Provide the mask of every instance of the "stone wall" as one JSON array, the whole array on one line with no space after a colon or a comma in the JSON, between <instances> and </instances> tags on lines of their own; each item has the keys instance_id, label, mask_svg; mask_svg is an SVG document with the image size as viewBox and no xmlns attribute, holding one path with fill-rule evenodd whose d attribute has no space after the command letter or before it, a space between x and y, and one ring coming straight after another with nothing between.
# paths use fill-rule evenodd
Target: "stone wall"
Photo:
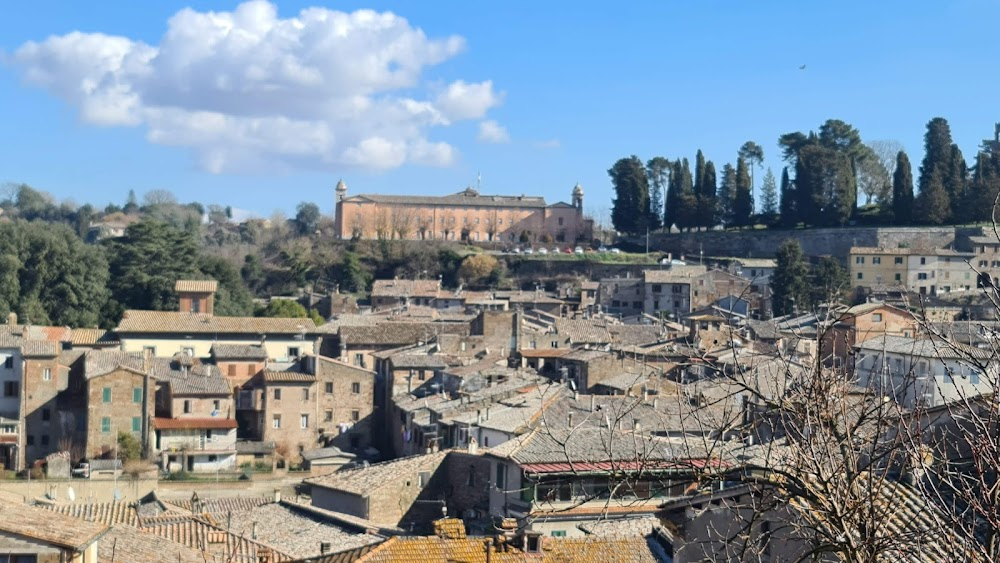
<instances>
[{"instance_id":1,"label":"stone wall","mask_svg":"<svg viewBox=\"0 0 1000 563\"><path fill-rule=\"evenodd\" d=\"M115 489L119 490L121 501L135 501L158 488L158 479L133 479L127 476L116 479L63 479L17 480L0 480L0 491L7 496L16 495L26 501L37 498L42 498L49 494L59 501L67 502L69 487L73 488L77 503L88 502L110 502L115 500ZM185 484L188 488L192 486L189 482Z\"/></svg>"},{"instance_id":2,"label":"stone wall","mask_svg":"<svg viewBox=\"0 0 1000 563\"><path fill-rule=\"evenodd\" d=\"M707 256L750 257L772 257L785 240L793 238L799 241L805 254L811 256L833 256L844 261L851 246L882 247L896 248L903 244L912 247L942 248L952 244L956 237L956 228L949 226L939 227L860 227L794 230L714 231L650 235L650 249L670 253L679 258L683 255L689 259L695 259L702 253ZM640 246L645 245L645 236L626 239L629 244Z\"/></svg>"}]
</instances>

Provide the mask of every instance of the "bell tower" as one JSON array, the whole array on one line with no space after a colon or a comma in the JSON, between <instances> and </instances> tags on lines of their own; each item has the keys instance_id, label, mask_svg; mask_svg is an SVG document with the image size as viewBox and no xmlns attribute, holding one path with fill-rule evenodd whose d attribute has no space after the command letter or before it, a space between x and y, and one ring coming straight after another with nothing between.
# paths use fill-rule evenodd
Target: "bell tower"
<instances>
[{"instance_id":1,"label":"bell tower","mask_svg":"<svg viewBox=\"0 0 1000 563\"><path fill-rule=\"evenodd\" d=\"M582 210L584 192L582 187L578 182L572 190L572 202L573 206L580 210Z\"/></svg>"}]
</instances>

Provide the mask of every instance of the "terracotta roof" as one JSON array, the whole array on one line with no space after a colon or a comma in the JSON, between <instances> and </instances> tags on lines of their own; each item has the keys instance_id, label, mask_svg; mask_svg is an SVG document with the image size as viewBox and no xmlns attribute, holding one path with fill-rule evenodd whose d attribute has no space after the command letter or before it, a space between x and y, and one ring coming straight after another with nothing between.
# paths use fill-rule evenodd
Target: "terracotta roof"
<instances>
[{"instance_id":1,"label":"terracotta roof","mask_svg":"<svg viewBox=\"0 0 1000 563\"><path fill-rule=\"evenodd\" d=\"M561 304L565 302L563 300L540 292L522 292L524 291L515 293L509 295L508 300L511 303L552 304Z\"/></svg>"},{"instance_id":2,"label":"terracotta roof","mask_svg":"<svg viewBox=\"0 0 1000 563\"><path fill-rule=\"evenodd\" d=\"M151 375L160 383L169 383L172 395L232 395L232 386L215 365L197 363L190 366L184 366L174 358L152 358L151 365Z\"/></svg>"},{"instance_id":3,"label":"terracotta roof","mask_svg":"<svg viewBox=\"0 0 1000 563\"><path fill-rule=\"evenodd\" d=\"M469 324L436 323L384 322L377 325L367 326L341 326L339 332L342 342L351 345L362 345L366 344L400 346L425 341L438 334L452 334L469 335Z\"/></svg>"},{"instance_id":4,"label":"terracotta roof","mask_svg":"<svg viewBox=\"0 0 1000 563\"><path fill-rule=\"evenodd\" d=\"M0 502L0 531L18 535L63 548L78 551L82 550L95 541L109 529L105 524L98 522L90 522L41 508L4 502Z\"/></svg>"},{"instance_id":5,"label":"terracotta roof","mask_svg":"<svg viewBox=\"0 0 1000 563\"><path fill-rule=\"evenodd\" d=\"M306 480L309 484L365 496L380 485L391 483L405 476L415 475L420 471L433 470L444 460L447 452L442 451L429 454L411 456L374 464L367 467L356 468Z\"/></svg>"},{"instance_id":6,"label":"terracotta roof","mask_svg":"<svg viewBox=\"0 0 1000 563\"><path fill-rule=\"evenodd\" d=\"M251 563L260 560L262 553L270 553L274 562L289 561L292 557L274 547L228 532L221 528L200 520L192 520L182 522L144 526L143 531L189 547L222 555L229 554L228 561Z\"/></svg>"},{"instance_id":7,"label":"terracotta roof","mask_svg":"<svg viewBox=\"0 0 1000 563\"><path fill-rule=\"evenodd\" d=\"M449 365L442 357L425 353L415 353L409 354L405 353L401 353L390 356L390 360L394 368L402 369L415 368L438 369L444 369Z\"/></svg>"},{"instance_id":8,"label":"terracotta roof","mask_svg":"<svg viewBox=\"0 0 1000 563\"><path fill-rule=\"evenodd\" d=\"M214 280L178 280L175 284L175 291L178 292L205 293L213 293L217 292L218 282Z\"/></svg>"},{"instance_id":9,"label":"terracotta roof","mask_svg":"<svg viewBox=\"0 0 1000 563\"><path fill-rule=\"evenodd\" d=\"M126 352L115 350L88 350L85 355L84 373L87 379L107 374L121 368L140 373L145 373L145 358L143 352Z\"/></svg>"},{"instance_id":10,"label":"terracotta roof","mask_svg":"<svg viewBox=\"0 0 1000 563\"><path fill-rule=\"evenodd\" d=\"M110 526L120 524L127 524L133 526L139 526L139 518L133 502L103 502L101 503L81 503L54 505L41 505L42 507L57 513L90 522L95 522Z\"/></svg>"},{"instance_id":11,"label":"terracotta roof","mask_svg":"<svg viewBox=\"0 0 1000 563\"><path fill-rule=\"evenodd\" d=\"M76 328L71 331L69 340L72 344L81 346L102 344L113 345L119 342L116 336L110 331L94 328Z\"/></svg>"},{"instance_id":12,"label":"terracotta roof","mask_svg":"<svg viewBox=\"0 0 1000 563\"><path fill-rule=\"evenodd\" d=\"M211 348L211 353L214 358L224 360L268 360L268 355L266 350L263 346L257 345L248 345L226 344L214 343Z\"/></svg>"},{"instance_id":13,"label":"terracotta roof","mask_svg":"<svg viewBox=\"0 0 1000 563\"><path fill-rule=\"evenodd\" d=\"M59 355L60 347L57 342L36 340L28 340L23 342L21 348L23 357L55 357Z\"/></svg>"},{"instance_id":14,"label":"terracotta roof","mask_svg":"<svg viewBox=\"0 0 1000 563\"><path fill-rule=\"evenodd\" d=\"M289 370L281 371L265 370L262 375L264 381L268 383L311 383L316 381L316 377L310 374L298 371Z\"/></svg>"},{"instance_id":15,"label":"terracotta roof","mask_svg":"<svg viewBox=\"0 0 1000 563\"><path fill-rule=\"evenodd\" d=\"M275 334L298 335L319 333L311 319L297 318L244 317L225 317L176 312L130 310L125 312L116 330L120 334L124 333L213 334L247 334L252 335Z\"/></svg>"},{"instance_id":16,"label":"terracotta roof","mask_svg":"<svg viewBox=\"0 0 1000 563\"><path fill-rule=\"evenodd\" d=\"M230 512L249 511L259 506L275 502L273 497L246 497L241 496L237 497L201 498L200 503L199 512L208 513L214 516ZM165 501L166 503L183 509L187 511L194 511L193 505L190 499L174 500Z\"/></svg>"},{"instance_id":17,"label":"terracotta roof","mask_svg":"<svg viewBox=\"0 0 1000 563\"><path fill-rule=\"evenodd\" d=\"M395 279L393 280L374 280L371 296L374 298L379 297L436 297L440 288L440 281L436 280L417 280Z\"/></svg>"},{"instance_id":18,"label":"terracotta roof","mask_svg":"<svg viewBox=\"0 0 1000 563\"><path fill-rule=\"evenodd\" d=\"M161 430L214 429L234 429L238 427L237 423L234 419L220 418L162 418L158 417L154 419L154 428Z\"/></svg>"},{"instance_id":19,"label":"terracotta roof","mask_svg":"<svg viewBox=\"0 0 1000 563\"><path fill-rule=\"evenodd\" d=\"M514 545L506 544L494 545L494 538L470 537L462 539L445 539L435 536L423 537L393 537L372 549L369 553L358 558L357 563L387 563L391 562L424 563L446 563L460 561L464 563L524 563L528 561L539 563L573 562L578 563L652 563L671 560L652 538L643 536L621 537L607 537L595 536L580 538L542 538L542 548L539 554L529 554Z\"/></svg>"},{"instance_id":20,"label":"terracotta roof","mask_svg":"<svg viewBox=\"0 0 1000 563\"><path fill-rule=\"evenodd\" d=\"M937 256L947 256L951 257L958 256L966 256L970 253L961 253L954 250L934 248L894 248L872 247L852 247L849 252L850 255L896 255L905 256L914 255Z\"/></svg>"},{"instance_id":21,"label":"terracotta roof","mask_svg":"<svg viewBox=\"0 0 1000 563\"><path fill-rule=\"evenodd\" d=\"M369 201L377 203L392 204L421 205L428 206L439 205L457 207L467 206L478 207L546 208L545 198L532 196L480 195L474 190L468 189L454 194L442 196L379 195L375 194L361 194L346 198L345 201Z\"/></svg>"},{"instance_id":22,"label":"terracotta roof","mask_svg":"<svg viewBox=\"0 0 1000 563\"><path fill-rule=\"evenodd\" d=\"M708 273L706 266L689 265L687 266L673 266L669 269L657 270L643 270L644 283L691 283L692 278Z\"/></svg>"},{"instance_id":23,"label":"terracotta roof","mask_svg":"<svg viewBox=\"0 0 1000 563\"><path fill-rule=\"evenodd\" d=\"M165 539L131 526L120 524L112 527L101 539L98 545L98 561L138 562L143 561L168 561L172 563L205 563L207 559L201 550Z\"/></svg>"}]
</instances>

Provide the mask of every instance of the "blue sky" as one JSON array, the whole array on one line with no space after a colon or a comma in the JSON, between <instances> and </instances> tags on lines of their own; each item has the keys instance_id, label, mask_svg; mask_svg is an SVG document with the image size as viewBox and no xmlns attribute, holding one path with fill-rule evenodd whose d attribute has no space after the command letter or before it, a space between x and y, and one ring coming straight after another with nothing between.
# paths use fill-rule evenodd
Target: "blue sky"
<instances>
[{"instance_id":1,"label":"blue sky","mask_svg":"<svg viewBox=\"0 0 1000 563\"><path fill-rule=\"evenodd\" d=\"M916 166L922 156L922 135L928 119L943 115L970 163L979 144L999 121L996 22L1000 22L1000 2L981 0L945 2L575 2L280 2L245 6L228 29L261 32L246 50L203 46L208 11L231 17L239 2L58 2L38 0L7 5L0 21L0 113L6 134L0 137L0 181L23 182L76 202L123 202L128 190L170 189L183 201L228 204L265 215L276 209L291 212L299 201L313 201L330 213L333 186L342 176L352 192L450 194L474 182L481 171L483 192L544 195L549 201L566 200L576 181L585 186L585 208L610 206L611 188L606 171L619 156L692 158L699 147L720 169L747 139L763 145L768 165L781 174L775 139L783 132L815 129L827 118L841 118L857 127L865 140L888 139L902 142ZM343 20L351 41L317 44L327 15L361 9L398 15L378 34L350 19ZM132 62L109 73L96 62L111 52L128 52ZM278 23L300 35L275 41L265 31ZM286 61L309 59L321 70L287 66ZM311 20L299 12L313 6L327 9ZM382 63L384 74L365 73ZM170 19L187 7L187 17Z\"/></svg>"}]
</instances>

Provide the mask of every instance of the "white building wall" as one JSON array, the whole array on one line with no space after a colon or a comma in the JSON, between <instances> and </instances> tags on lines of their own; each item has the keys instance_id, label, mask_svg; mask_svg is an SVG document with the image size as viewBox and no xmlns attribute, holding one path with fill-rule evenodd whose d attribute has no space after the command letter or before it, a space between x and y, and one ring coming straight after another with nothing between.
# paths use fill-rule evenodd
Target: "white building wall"
<instances>
[{"instance_id":1,"label":"white building wall","mask_svg":"<svg viewBox=\"0 0 1000 563\"><path fill-rule=\"evenodd\" d=\"M863 386L885 389L893 394L897 402L907 408L912 408L921 402L928 407L936 406L988 392L992 389L992 382L996 381L997 373L995 366L991 366L986 375L969 363L955 359L945 359L861 350L864 355L857 365L858 383Z\"/></svg>"},{"instance_id":2,"label":"white building wall","mask_svg":"<svg viewBox=\"0 0 1000 563\"><path fill-rule=\"evenodd\" d=\"M260 336L241 338L214 338L208 335L198 338L187 339L180 333L175 336L127 337L121 338L121 350L128 352L141 352L148 348L152 348L156 357L169 357L187 351L192 352L194 357L203 358L210 357L210 349L214 344L261 345ZM289 361L295 358L290 357L293 348L297 348L299 355L312 355L316 353L314 341L308 338L300 340L290 336L285 338L269 335L263 344L268 354L268 358L273 361ZM312 321L304 319L311 325Z\"/></svg>"}]
</instances>

